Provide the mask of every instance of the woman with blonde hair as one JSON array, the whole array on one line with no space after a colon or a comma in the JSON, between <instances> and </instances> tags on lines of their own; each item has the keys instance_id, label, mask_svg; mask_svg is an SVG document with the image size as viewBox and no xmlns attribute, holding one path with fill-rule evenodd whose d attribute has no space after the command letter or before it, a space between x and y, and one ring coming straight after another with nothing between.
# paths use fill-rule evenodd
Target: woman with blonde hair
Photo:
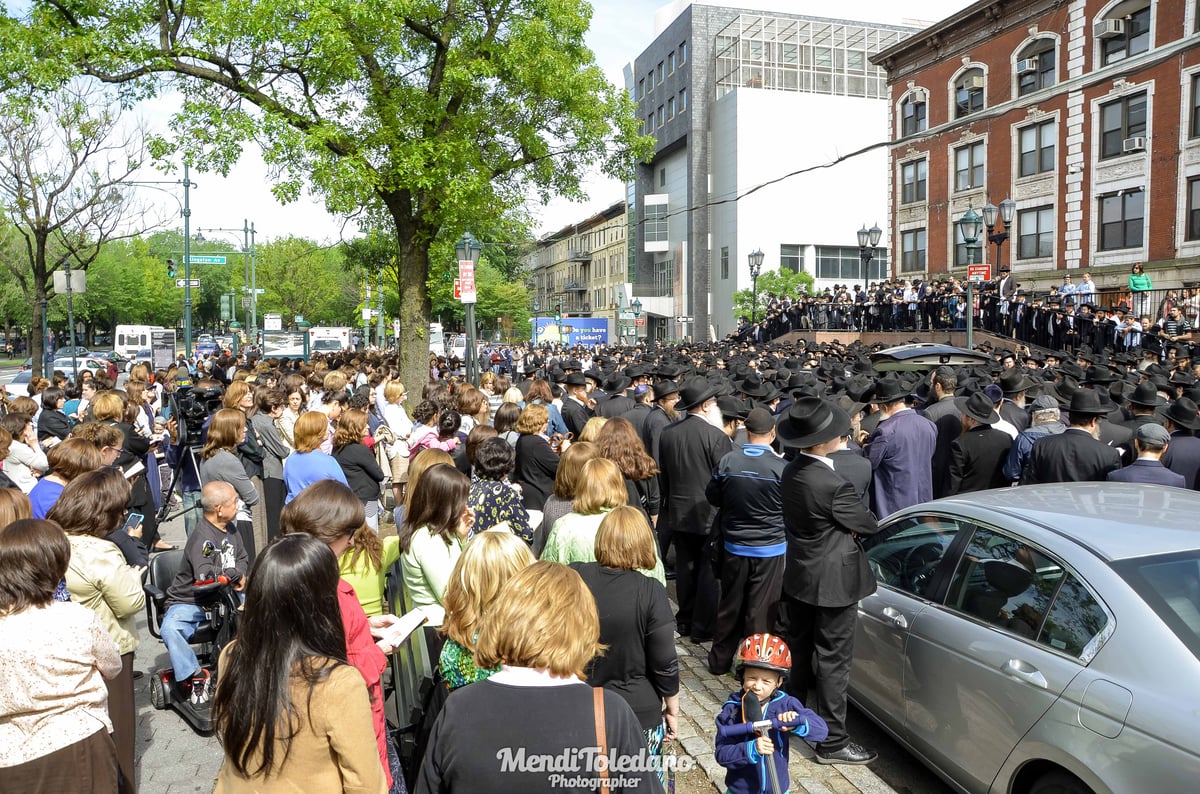
<instances>
[{"instance_id":1,"label":"woman with blonde hair","mask_svg":"<svg viewBox=\"0 0 1200 794\"><path fill-rule=\"evenodd\" d=\"M215 481L226 482L234 488L238 495L239 502L235 522L250 561L255 560L257 548L265 548L266 543L265 532L261 538L257 537L259 533L253 523L250 508L259 503L260 495L237 455L237 447L245 440L247 419L242 412L233 408L222 408L214 414L207 431L207 442L200 452L199 472L202 485Z\"/></svg>"},{"instance_id":2,"label":"woman with blonde hair","mask_svg":"<svg viewBox=\"0 0 1200 794\"><path fill-rule=\"evenodd\" d=\"M409 481L406 490L403 503L395 509L395 523L397 527L401 526L411 504L414 490L417 486L423 474L431 468L438 465L446 465L455 466L452 456L443 450L433 449L424 449L413 457L409 470Z\"/></svg>"},{"instance_id":3,"label":"woman with blonde hair","mask_svg":"<svg viewBox=\"0 0 1200 794\"><path fill-rule=\"evenodd\" d=\"M607 513L627 503L628 495L620 469L611 461L598 457L584 463L572 511L554 523L540 559L556 561L564 564L595 561L595 538L600 525ZM665 586L665 575L661 561L655 554L654 565L639 570Z\"/></svg>"},{"instance_id":4,"label":"woman with blonde hair","mask_svg":"<svg viewBox=\"0 0 1200 794\"><path fill-rule=\"evenodd\" d=\"M580 774L585 778L598 778L604 768L611 790L656 791L652 770L641 764L614 763L617 759L636 760L647 755L637 719L625 700L611 691L589 687L582 681L586 666L603 648L599 641L600 627L595 602L579 575L567 567L539 561L513 575L499 591L484 614L474 657L480 668L501 668L489 678L451 692L435 724L417 781L416 791L452 794L479 790L479 781L486 780L490 794L538 794L562 791L561 774L545 766L515 763L514 748L519 748L530 758L590 757L596 747L603 744L610 764L584 767ZM519 719L480 719L480 714L519 715ZM603 739L597 735L597 725L602 726Z\"/></svg>"},{"instance_id":5,"label":"woman with blonde hair","mask_svg":"<svg viewBox=\"0 0 1200 794\"><path fill-rule=\"evenodd\" d=\"M643 513L635 507L626 505L614 509L605 516L596 534L594 550L596 561L571 565L581 576L595 598L600 619L600 640L608 649L588 667L588 684L604 687L621 695L637 715L650 753L661 756L663 742L675 738L679 708L679 665L674 642L675 622L665 589L637 571L654 567L656 560L656 539Z\"/></svg>"},{"instance_id":6,"label":"woman with blonde hair","mask_svg":"<svg viewBox=\"0 0 1200 794\"><path fill-rule=\"evenodd\" d=\"M608 421L606 417L592 417L587 420L582 431L576 441L589 442L595 442L599 436L601 431Z\"/></svg>"},{"instance_id":7,"label":"woman with blonde hair","mask_svg":"<svg viewBox=\"0 0 1200 794\"><path fill-rule=\"evenodd\" d=\"M558 519L571 512L574 500L582 475L583 467L586 462L598 456L597 445L586 442L579 442L571 445L561 454L554 481L552 494L547 498L543 511L542 523L535 533L533 547L534 554L540 555L545 546L550 530Z\"/></svg>"},{"instance_id":8,"label":"woman with blonde hair","mask_svg":"<svg viewBox=\"0 0 1200 794\"><path fill-rule=\"evenodd\" d=\"M524 503L527 510L541 512L552 489L559 462L559 458L550 445L548 437L549 415L545 406L530 403L522 412L517 422L516 429L520 436L517 441L515 466L512 481L522 487Z\"/></svg>"},{"instance_id":9,"label":"woman with blonde hair","mask_svg":"<svg viewBox=\"0 0 1200 794\"><path fill-rule=\"evenodd\" d=\"M409 480L410 453L408 439L413 429L413 422L408 415L403 404L409 392L400 380L389 380L384 385L382 391L383 401L380 407L384 422L394 435L395 440L388 450L388 454L391 472L394 505L399 506L402 502L405 485Z\"/></svg>"},{"instance_id":10,"label":"woman with blonde hair","mask_svg":"<svg viewBox=\"0 0 1200 794\"><path fill-rule=\"evenodd\" d=\"M475 662L474 654L485 611L493 602L502 586L515 574L536 561L526 544L511 533L502 531L483 531L472 538L452 571L445 595L445 619L441 632L447 637L441 653L440 666L447 688L452 691L464 685L485 679L500 668L480 668Z\"/></svg>"},{"instance_id":11,"label":"woman with blonde hair","mask_svg":"<svg viewBox=\"0 0 1200 794\"><path fill-rule=\"evenodd\" d=\"M293 436L295 450L283 463L283 477L287 491L285 505L293 500L306 486L324 479L332 479L347 485L343 471L334 458L320 449L328 434L328 418L323 412L307 411L301 414L294 427Z\"/></svg>"}]
</instances>

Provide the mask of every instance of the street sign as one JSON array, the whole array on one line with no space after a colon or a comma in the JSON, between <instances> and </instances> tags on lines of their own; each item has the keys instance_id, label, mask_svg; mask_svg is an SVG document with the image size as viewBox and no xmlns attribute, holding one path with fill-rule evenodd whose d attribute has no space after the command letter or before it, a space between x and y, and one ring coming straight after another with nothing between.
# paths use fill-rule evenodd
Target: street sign
<instances>
[{"instance_id":1,"label":"street sign","mask_svg":"<svg viewBox=\"0 0 1200 794\"><path fill-rule=\"evenodd\" d=\"M640 317L635 319L635 326L645 326L646 322L646 319Z\"/></svg>"},{"instance_id":2,"label":"street sign","mask_svg":"<svg viewBox=\"0 0 1200 794\"><path fill-rule=\"evenodd\" d=\"M174 285L178 288L184 288L185 286L189 286L189 279L177 278ZM200 279L190 279L190 287L195 288L200 287Z\"/></svg>"},{"instance_id":3,"label":"street sign","mask_svg":"<svg viewBox=\"0 0 1200 794\"><path fill-rule=\"evenodd\" d=\"M282 331L282 318L280 314L276 313L268 313L263 315L263 330L268 331Z\"/></svg>"},{"instance_id":4,"label":"street sign","mask_svg":"<svg viewBox=\"0 0 1200 794\"><path fill-rule=\"evenodd\" d=\"M361 315L363 320L369 320L372 315L372 310L368 308L364 308Z\"/></svg>"},{"instance_id":5,"label":"street sign","mask_svg":"<svg viewBox=\"0 0 1200 794\"><path fill-rule=\"evenodd\" d=\"M979 283L991 280L991 266L987 264L968 265L968 281L975 283Z\"/></svg>"},{"instance_id":6,"label":"street sign","mask_svg":"<svg viewBox=\"0 0 1200 794\"><path fill-rule=\"evenodd\" d=\"M251 299L248 297L243 297L241 300L241 306L246 309L250 308L252 303Z\"/></svg>"},{"instance_id":7,"label":"street sign","mask_svg":"<svg viewBox=\"0 0 1200 794\"><path fill-rule=\"evenodd\" d=\"M226 264L227 260L225 256L209 255L191 255L186 259L192 264Z\"/></svg>"},{"instance_id":8,"label":"street sign","mask_svg":"<svg viewBox=\"0 0 1200 794\"><path fill-rule=\"evenodd\" d=\"M676 322L682 324L688 323L692 323L695 319L691 316L676 316L675 319Z\"/></svg>"},{"instance_id":9,"label":"street sign","mask_svg":"<svg viewBox=\"0 0 1200 794\"><path fill-rule=\"evenodd\" d=\"M477 302L477 296L475 280L475 265L469 260L459 260L459 276L461 295L460 300L464 303L473 303Z\"/></svg>"},{"instance_id":10,"label":"street sign","mask_svg":"<svg viewBox=\"0 0 1200 794\"><path fill-rule=\"evenodd\" d=\"M260 288L253 290L253 294L260 295L265 293L265 289ZM247 293L251 291L243 286L242 292Z\"/></svg>"},{"instance_id":11,"label":"street sign","mask_svg":"<svg viewBox=\"0 0 1200 794\"><path fill-rule=\"evenodd\" d=\"M453 284L453 291L455 299L461 299L461 280L455 277Z\"/></svg>"},{"instance_id":12,"label":"street sign","mask_svg":"<svg viewBox=\"0 0 1200 794\"><path fill-rule=\"evenodd\" d=\"M174 363L176 354L176 335L174 329L153 329L151 333L151 359L154 369L167 369Z\"/></svg>"}]
</instances>

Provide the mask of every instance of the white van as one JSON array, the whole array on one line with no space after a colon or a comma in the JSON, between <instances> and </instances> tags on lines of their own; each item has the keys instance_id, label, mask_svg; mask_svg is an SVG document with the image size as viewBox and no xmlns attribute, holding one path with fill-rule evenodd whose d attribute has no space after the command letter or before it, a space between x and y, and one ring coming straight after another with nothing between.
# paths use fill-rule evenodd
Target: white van
<instances>
[{"instance_id":1,"label":"white van","mask_svg":"<svg viewBox=\"0 0 1200 794\"><path fill-rule=\"evenodd\" d=\"M162 326L140 325L117 325L115 331L113 342L113 349L118 353L127 358L134 358L140 350L151 348L151 332L155 330L164 330Z\"/></svg>"},{"instance_id":2,"label":"white van","mask_svg":"<svg viewBox=\"0 0 1200 794\"><path fill-rule=\"evenodd\" d=\"M311 327L309 331L309 354L324 354L335 353L348 350L352 347L351 329L347 327Z\"/></svg>"},{"instance_id":3,"label":"white van","mask_svg":"<svg viewBox=\"0 0 1200 794\"><path fill-rule=\"evenodd\" d=\"M445 356L445 340L443 327L441 323L437 322L431 322L429 330L429 347L430 353L439 357Z\"/></svg>"}]
</instances>

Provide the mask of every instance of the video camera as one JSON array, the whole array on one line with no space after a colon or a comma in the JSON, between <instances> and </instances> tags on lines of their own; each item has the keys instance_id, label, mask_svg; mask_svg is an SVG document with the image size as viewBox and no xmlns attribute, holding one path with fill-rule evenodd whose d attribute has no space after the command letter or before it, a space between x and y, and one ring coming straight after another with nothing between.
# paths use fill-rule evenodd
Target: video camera
<instances>
[{"instance_id":1,"label":"video camera","mask_svg":"<svg viewBox=\"0 0 1200 794\"><path fill-rule=\"evenodd\" d=\"M177 421L177 440L180 447L199 447L205 422L212 413L222 407L222 390L218 387L196 389L190 386L180 386L170 397L169 402L171 414Z\"/></svg>"}]
</instances>

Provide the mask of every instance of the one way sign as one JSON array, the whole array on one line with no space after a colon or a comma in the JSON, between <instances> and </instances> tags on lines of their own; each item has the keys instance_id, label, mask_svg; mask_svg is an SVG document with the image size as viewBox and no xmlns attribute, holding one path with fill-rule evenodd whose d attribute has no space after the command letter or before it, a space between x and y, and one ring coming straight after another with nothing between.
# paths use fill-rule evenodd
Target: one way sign
<instances>
[{"instance_id":1,"label":"one way sign","mask_svg":"<svg viewBox=\"0 0 1200 794\"><path fill-rule=\"evenodd\" d=\"M691 316L684 316L676 316L675 319L676 322L681 324L692 323L694 318Z\"/></svg>"}]
</instances>

